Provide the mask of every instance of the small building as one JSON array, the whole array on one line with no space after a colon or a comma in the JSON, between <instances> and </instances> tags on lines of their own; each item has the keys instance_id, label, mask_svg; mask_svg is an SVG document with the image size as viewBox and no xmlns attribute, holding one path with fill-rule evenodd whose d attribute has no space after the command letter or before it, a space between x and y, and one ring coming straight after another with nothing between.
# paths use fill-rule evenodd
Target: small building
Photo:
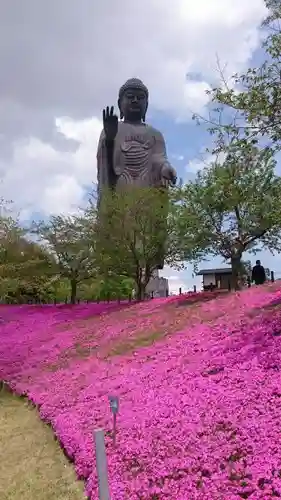
<instances>
[{"instance_id":1,"label":"small building","mask_svg":"<svg viewBox=\"0 0 281 500\"><path fill-rule=\"evenodd\" d=\"M216 269L203 269L198 272L197 275L203 275L203 290L206 291L212 289L218 289L227 290L234 287L232 272L232 268L218 268Z\"/></svg>"}]
</instances>

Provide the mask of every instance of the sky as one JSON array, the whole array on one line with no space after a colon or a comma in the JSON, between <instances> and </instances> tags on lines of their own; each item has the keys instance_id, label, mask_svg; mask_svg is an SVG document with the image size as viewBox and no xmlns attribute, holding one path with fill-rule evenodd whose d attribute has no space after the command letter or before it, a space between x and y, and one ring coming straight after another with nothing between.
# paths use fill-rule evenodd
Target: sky
<instances>
[{"instance_id":1,"label":"sky","mask_svg":"<svg viewBox=\"0 0 281 500\"><path fill-rule=\"evenodd\" d=\"M72 213L84 204L88 193L96 179L96 148L102 125L101 121L102 109L108 105L116 106L119 87L130 77L140 77L149 89L150 96L147 122L161 130L165 138L170 161L177 170L179 178L190 179L202 166L202 156L210 141L205 126L197 126L192 119L193 112L207 117L208 98L206 91L219 81L217 58L225 69L226 77L244 70L259 58L262 34L258 28L266 13L264 0L147 0L136 3L128 0L94 2L90 0L24 0L9 0L0 3L0 195L14 201L23 221L47 217L54 213ZM170 289L175 292L180 286L185 290L201 282L201 278L192 279L192 268L180 272L166 268L162 274L169 278ZM281 259L262 252L259 256L267 266L281 273ZM221 265L221 259L217 258L201 265L206 268Z\"/></svg>"}]
</instances>

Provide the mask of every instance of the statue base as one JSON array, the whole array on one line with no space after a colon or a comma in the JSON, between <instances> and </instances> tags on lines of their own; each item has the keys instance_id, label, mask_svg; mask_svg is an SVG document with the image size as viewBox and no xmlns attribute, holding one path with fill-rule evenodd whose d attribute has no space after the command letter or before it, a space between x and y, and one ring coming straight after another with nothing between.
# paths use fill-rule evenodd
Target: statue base
<instances>
[{"instance_id":1,"label":"statue base","mask_svg":"<svg viewBox=\"0 0 281 500\"><path fill-rule=\"evenodd\" d=\"M165 297L169 295L169 292L168 279L159 276L159 271L158 269L153 272L153 273L146 287L146 295L150 297L151 297L153 293L153 297L157 298L158 297Z\"/></svg>"}]
</instances>

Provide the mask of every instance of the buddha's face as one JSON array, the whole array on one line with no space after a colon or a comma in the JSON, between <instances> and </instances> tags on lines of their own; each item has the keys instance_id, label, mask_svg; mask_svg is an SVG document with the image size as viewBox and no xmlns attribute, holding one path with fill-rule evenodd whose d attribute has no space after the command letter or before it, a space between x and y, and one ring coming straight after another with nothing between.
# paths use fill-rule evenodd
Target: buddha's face
<instances>
[{"instance_id":1,"label":"buddha's face","mask_svg":"<svg viewBox=\"0 0 281 500\"><path fill-rule=\"evenodd\" d=\"M118 103L119 104L119 108L125 119L131 121L141 121L145 116L148 104L146 93L142 89L136 88L130 88L125 91Z\"/></svg>"}]
</instances>

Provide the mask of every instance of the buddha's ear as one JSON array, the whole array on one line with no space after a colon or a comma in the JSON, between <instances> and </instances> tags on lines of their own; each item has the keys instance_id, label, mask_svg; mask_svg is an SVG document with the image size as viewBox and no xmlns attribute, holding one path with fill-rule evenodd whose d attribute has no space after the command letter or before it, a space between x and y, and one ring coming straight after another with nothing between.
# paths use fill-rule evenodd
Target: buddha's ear
<instances>
[{"instance_id":1,"label":"buddha's ear","mask_svg":"<svg viewBox=\"0 0 281 500\"><path fill-rule=\"evenodd\" d=\"M142 121L145 123L147 108L148 110L148 101L147 101L145 109L142 117Z\"/></svg>"},{"instance_id":2,"label":"buddha's ear","mask_svg":"<svg viewBox=\"0 0 281 500\"><path fill-rule=\"evenodd\" d=\"M118 99L118 106L120 113L120 119L122 120L124 117L124 115L121 109L121 101L122 100Z\"/></svg>"}]
</instances>

